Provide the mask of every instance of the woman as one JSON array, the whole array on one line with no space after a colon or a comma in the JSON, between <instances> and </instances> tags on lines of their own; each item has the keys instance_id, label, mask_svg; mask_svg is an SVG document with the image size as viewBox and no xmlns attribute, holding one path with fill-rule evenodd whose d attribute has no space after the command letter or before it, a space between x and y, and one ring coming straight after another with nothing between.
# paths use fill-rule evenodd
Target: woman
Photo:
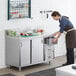
<instances>
[{"instance_id":1,"label":"woman","mask_svg":"<svg viewBox=\"0 0 76 76\"><path fill-rule=\"evenodd\" d=\"M53 42L57 42L57 41L61 35L65 30L66 34L65 37L66 39L66 45L67 55L66 53L67 58L67 62L64 64L63 65L75 64L74 63L74 48L76 48L76 30L75 30L73 25L69 19L67 19L69 18L65 16L61 16L61 14L59 12L55 11L51 14L51 15L54 20L58 20L60 24L60 26L59 24L60 30L59 31L54 33L53 36L57 36L55 37L57 38L53 39Z\"/></svg>"}]
</instances>

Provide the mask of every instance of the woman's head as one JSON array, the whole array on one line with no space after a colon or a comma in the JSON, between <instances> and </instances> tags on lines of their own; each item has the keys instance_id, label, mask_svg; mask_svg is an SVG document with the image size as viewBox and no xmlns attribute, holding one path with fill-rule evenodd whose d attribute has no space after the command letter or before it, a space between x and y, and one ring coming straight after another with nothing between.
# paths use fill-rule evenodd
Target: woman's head
<instances>
[{"instance_id":1,"label":"woman's head","mask_svg":"<svg viewBox=\"0 0 76 76\"><path fill-rule=\"evenodd\" d=\"M53 11L51 15L54 20L59 20L61 18L61 14L59 12L55 11Z\"/></svg>"}]
</instances>

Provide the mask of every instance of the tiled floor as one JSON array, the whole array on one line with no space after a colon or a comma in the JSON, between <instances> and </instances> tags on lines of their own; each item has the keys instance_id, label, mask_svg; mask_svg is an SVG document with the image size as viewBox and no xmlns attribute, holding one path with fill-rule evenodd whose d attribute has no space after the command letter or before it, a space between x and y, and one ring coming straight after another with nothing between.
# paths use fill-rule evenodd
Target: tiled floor
<instances>
[{"instance_id":1,"label":"tiled floor","mask_svg":"<svg viewBox=\"0 0 76 76\"><path fill-rule=\"evenodd\" d=\"M19 76L25 76L25 74L27 74L39 71L51 68L55 67L60 66L64 63L66 62L66 60L65 56L60 56L62 57L58 57L53 60L52 61L50 65L48 64L50 63L40 64L36 65L23 68L22 67L22 71L20 73L17 68L13 68L9 69L10 68L1 69L0 71L0 75L10 73L16 74L14 75Z\"/></svg>"}]
</instances>

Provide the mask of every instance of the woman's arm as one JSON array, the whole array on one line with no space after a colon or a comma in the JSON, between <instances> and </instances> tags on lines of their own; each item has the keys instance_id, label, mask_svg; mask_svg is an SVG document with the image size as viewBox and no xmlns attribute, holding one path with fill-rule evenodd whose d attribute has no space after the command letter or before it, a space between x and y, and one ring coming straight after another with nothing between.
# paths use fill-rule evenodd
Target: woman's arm
<instances>
[{"instance_id":1,"label":"woman's arm","mask_svg":"<svg viewBox=\"0 0 76 76\"><path fill-rule=\"evenodd\" d=\"M63 33L59 32L56 32L55 35L56 37L51 41L56 42L57 42L57 41L61 35Z\"/></svg>"},{"instance_id":2,"label":"woman's arm","mask_svg":"<svg viewBox=\"0 0 76 76\"><path fill-rule=\"evenodd\" d=\"M58 40L58 39L61 35L63 33L59 32L57 34L57 38L56 36L57 40Z\"/></svg>"},{"instance_id":3,"label":"woman's arm","mask_svg":"<svg viewBox=\"0 0 76 76\"><path fill-rule=\"evenodd\" d=\"M58 31L54 33L53 32L52 36L55 36L59 34L59 31Z\"/></svg>"}]
</instances>

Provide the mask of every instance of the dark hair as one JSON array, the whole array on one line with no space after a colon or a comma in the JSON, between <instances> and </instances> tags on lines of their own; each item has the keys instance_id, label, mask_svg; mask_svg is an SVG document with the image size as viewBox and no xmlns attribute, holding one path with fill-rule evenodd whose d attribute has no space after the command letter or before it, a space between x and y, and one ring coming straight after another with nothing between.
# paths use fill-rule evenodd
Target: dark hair
<instances>
[{"instance_id":1,"label":"dark hair","mask_svg":"<svg viewBox=\"0 0 76 76\"><path fill-rule=\"evenodd\" d=\"M55 11L53 11L51 15L52 16L61 16L61 14L59 12Z\"/></svg>"}]
</instances>

